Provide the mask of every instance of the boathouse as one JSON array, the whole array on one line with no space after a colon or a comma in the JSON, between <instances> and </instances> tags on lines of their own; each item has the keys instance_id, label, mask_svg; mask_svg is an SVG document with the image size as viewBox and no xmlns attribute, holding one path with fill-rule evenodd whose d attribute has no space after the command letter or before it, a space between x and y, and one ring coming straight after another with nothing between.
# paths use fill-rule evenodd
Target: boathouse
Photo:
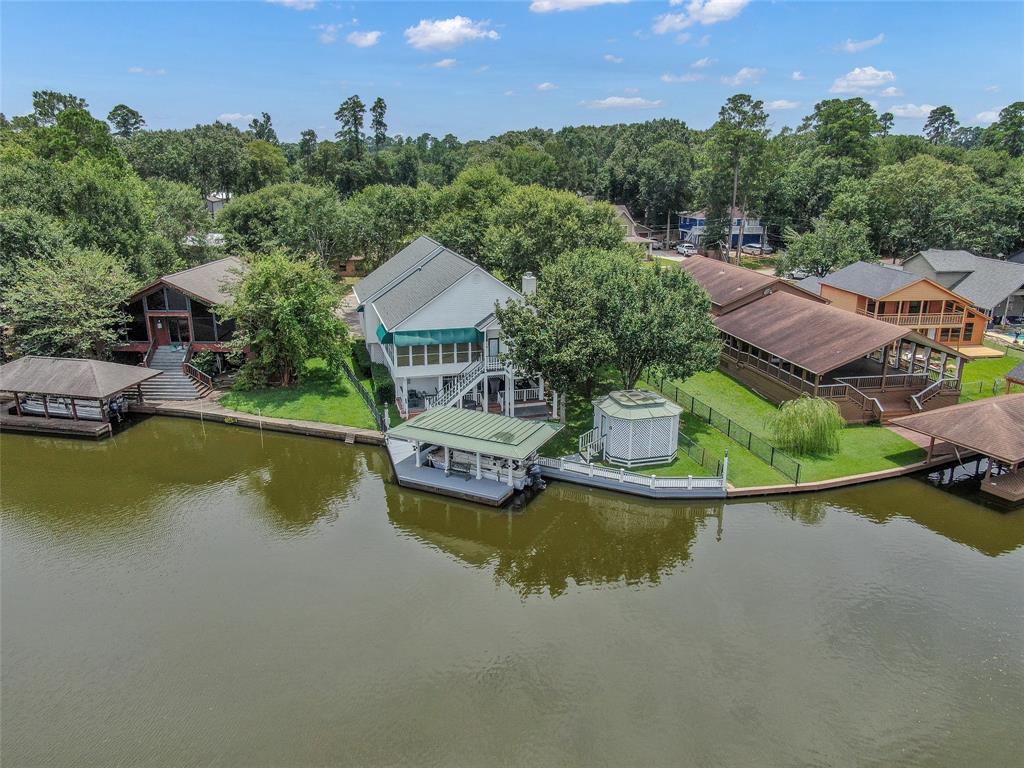
<instances>
[{"instance_id":1,"label":"boathouse","mask_svg":"<svg viewBox=\"0 0 1024 768\"><path fill-rule=\"evenodd\" d=\"M520 490L534 482L530 470L541 447L557 434L561 427L547 422L515 418L492 413L447 407L436 407L388 430L388 441L400 485L498 506L508 500L516 490ZM401 441L412 448L404 451L392 445L392 441Z\"/></svg>"},{"instance_id":2,"label":"boathouse","mask_svg":"<svg viewBox=\"0 0 1024 768\"><path fill-rule=\"evenodd\" d=\"M0 416L0 426L7 430L58 434L77 434L94 437L103 437L110 434L111 416L118 417L125 409L125 394L130 393L139 401L143 400L142 383L161 374L159 370L94 360L35 356L29 355L0 366L0 391L9 392L13 401L5 400Z\"/></svg>"},{"instance_id":3,"label":"boathouse","mask_svg":"<svg viewBox=\"0 0 1024 768\"><path fill-rule=\"evenodd\" d=\"M964 403L933 412L916 414L896 419L893 424L929 437L928 460L932 458L937 439L950 444L962 450L988 457L988 466L981 484L981 491L1016 504L1024 501L1024 393L1016 393Z\"/></svg>"}]
</instances>

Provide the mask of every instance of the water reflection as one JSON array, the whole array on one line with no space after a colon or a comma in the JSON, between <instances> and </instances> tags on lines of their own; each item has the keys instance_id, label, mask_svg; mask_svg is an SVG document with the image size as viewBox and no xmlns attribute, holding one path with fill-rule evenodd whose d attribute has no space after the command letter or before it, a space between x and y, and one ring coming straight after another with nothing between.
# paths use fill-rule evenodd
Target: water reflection
<instances>
[{"instance_id":1,"label":"water reflection","mask_svg":"<svg viewBox=\"0 0 1024 768\"><path fill-rule=\"evenodd\" d=\"M0 455L0 488L5 516L16 513L18 520L54 531L74 529L77 535L118 536L136 535L168 522L161 517L177 505L165 503L170 499L181 498L189 508L204 505L219 491L229 490L248 498L266 524L284 532L299 532L335 515L337 506L348 501L361 478L387 472L387 457L380 453L320 440L267 433L261 438L257 431L212 424L203 426L187 420L153 418L141 421L110 440L98 442L6 435Z\"/></svg>"},{"instance_id":2,"label":"water reflection","mask_svg":"<svg viewBox=\"0 0 1024 768\"><path fill-rule=\"evenodd\" d=\"M1003 555L1024 547L1024 510L1002 512L981 506L969 499L937 489L922 481L903 479L833 490L827 494L809 494L767 499L766 503L774 512L809 525L819 525L832 510L847 512L881 524L899 520L909 520L951 541L962 544L991 557Z\"/></svg>"},{"instance_id":3,"label":"water reflection","mask_svg":"<svg viewBox=\"0 0 1024 768\"><path fill-rule=\"evenodd\" d=\"M388 485L385 492L389 519L397 528L473 567L493 569L495 580L508 584L522 596L545 592L556 597L565 593L572 585L597 585L606 583L655 584L665 574L690 561L698 532L711 526L720 541L723 534L723 502L688 504L643 501L618 494L584 491L567 484L555 483L522 513L499 512L404 490Z\"/></svg>"}]
</instances>

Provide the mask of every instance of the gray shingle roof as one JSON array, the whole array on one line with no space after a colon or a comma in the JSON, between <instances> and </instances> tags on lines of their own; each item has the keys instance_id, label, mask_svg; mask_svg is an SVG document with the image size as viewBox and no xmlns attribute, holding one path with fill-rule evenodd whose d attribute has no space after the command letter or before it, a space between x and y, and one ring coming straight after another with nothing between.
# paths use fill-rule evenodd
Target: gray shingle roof
<instances>
[{"instance_id":1,"label":"gray shingle roof","mask_svg":"<svg viewBox=\"0 0 1024 768\"><path fill-rule=\"evenodd\" d=\"M843 290L872 298L878 299L895 291L922 280L921 276L901 270L865 262L856 262L820 279L821 283Z\"/></svg>"},{"instance_id":2,"label":"gray shingle roof","mask_svg":"<svg viewBox=\"0 0 1024 768\"><path fill-rule=\"evenodd\" d=\"M161 371L148 368L86 359L47 357L30 355L19 358L0 367L0 390L6 391L72 397L88 399L103 399L161 374Z\"/></svg>"},{"instance_id":3,"label":"gray shingle roof","mask_svg":"<svg viewBox=\"0 0 1024 768\"><path fill-rule=\"evenodd\" d=\"M936 272L969 273L950 289L971 301L973 305L988 310L995 308L1010 295L1024 286L1024 265L975 255L967 251L930 249L920 254Z\"/></svg>"},{"instance_id":4,"label":"gray shingle roof","mask_svg":"<svg viewBox=\"0 0 1024 768\"><path fill-rule=\"evenodd\" d=\"M443 246L427 236L421 236L393 256L357 283L353 291L361 304L371 299L374 295L431 255L441 250Z\"/></svg>"},{"instance_id":5,"label":"gray shingle roof","mask_svg":"<svg viewBox=\"0 0 1024 768\"><path fill-rule=\"evenodd\" d=\"M447 249L444 249L430 258L372 301L374 307L386 328L391 329L421 308L475 268L473 263Z\"/></svg>"},{"instance_id":6,"label":"gray shingle roof","mask_svg":"<svg viewBox=\"0 0 1024 768\"><path fill-rule=\"evenodd\" d=\"M797 285L801 288L815 295L820 295L820 285L822 281L821 278L812 275L802 279L797 282Z\"/></svg>"},{"instance_id":7,"label":"gray shingle roof","mask_svg":"<svg viewBox=\"0 0 1024 768\"><path fill-rule=\"evenodd\" d=\"M245 263L233 255L225 258L199 265L183 271L164 276L162 281L212 305L227 303L231 297L225 289L225 285L238 277L245 268Z\"/></svg>"}]
</instances>

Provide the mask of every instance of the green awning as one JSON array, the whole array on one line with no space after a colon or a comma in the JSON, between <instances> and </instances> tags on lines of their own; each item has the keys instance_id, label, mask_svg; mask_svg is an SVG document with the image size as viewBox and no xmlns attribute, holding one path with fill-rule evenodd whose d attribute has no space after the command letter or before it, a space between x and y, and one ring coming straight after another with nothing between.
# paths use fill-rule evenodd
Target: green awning
<instances>
[{"instance_id":1,"label":"green awning","mask_svg":"<svg viewBox=\"0 0 1024 768\"><path fill-rule=\"evenodd\" d=\"M441 329L402 331L393 332L393 343L397 346L402 347L424 345L433 345L459 343L481 343L483 338L483 333L475 328L449 328Z\"/></svg>"},{"instance_id":2,"label":"green awning","mask_svg":"<svg viewBox=\"0 0 1024 768\"><path fill-rule=\"evenodd\" d=\"M385 327L382 324L378 326L376 333L378 340L382 343L388 344L392 343L393 339L393 335L387 331Z\"/></svg>"}]
</instances>

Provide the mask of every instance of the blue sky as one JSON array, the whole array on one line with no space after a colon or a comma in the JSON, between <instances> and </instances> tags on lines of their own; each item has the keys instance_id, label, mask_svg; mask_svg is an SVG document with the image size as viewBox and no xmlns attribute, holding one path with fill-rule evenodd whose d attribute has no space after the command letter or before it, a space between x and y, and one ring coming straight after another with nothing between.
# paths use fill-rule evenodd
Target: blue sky
<instances>
[{"instance_id":1,"label":"blue sky","mask_svg":"<svg viewBox=\"0 0 1024 768\"><path fill-rule=\"evenodd\" d=\"M964 124L987 124L1003 105L1024 98L1024 3L970 2L753 2L742 0L661 0L654 2L591 0L527 0L523 2L330 2L326 0L237 1L233 2L4 2L0 7L0 109L9 115L28 113L33 89L67 90L86 98L97 116L121 101L141 111L151 128L180 128L221 118L243 125L250 115L270 111L281 139L292 140L310 126L323 137L334 132L333 113L343 99L356 92L369 104L378 94L387 100L391 133L454 133L463 139L482 138L510 129L634 121L660 117L680 118L695 128L709 127L726 97L742 90L766 101L775 128L795 124L822 98L858 95L897 115L896 131L919 132L929 107L949 103Z\"/></svg>"}]
</instances>

